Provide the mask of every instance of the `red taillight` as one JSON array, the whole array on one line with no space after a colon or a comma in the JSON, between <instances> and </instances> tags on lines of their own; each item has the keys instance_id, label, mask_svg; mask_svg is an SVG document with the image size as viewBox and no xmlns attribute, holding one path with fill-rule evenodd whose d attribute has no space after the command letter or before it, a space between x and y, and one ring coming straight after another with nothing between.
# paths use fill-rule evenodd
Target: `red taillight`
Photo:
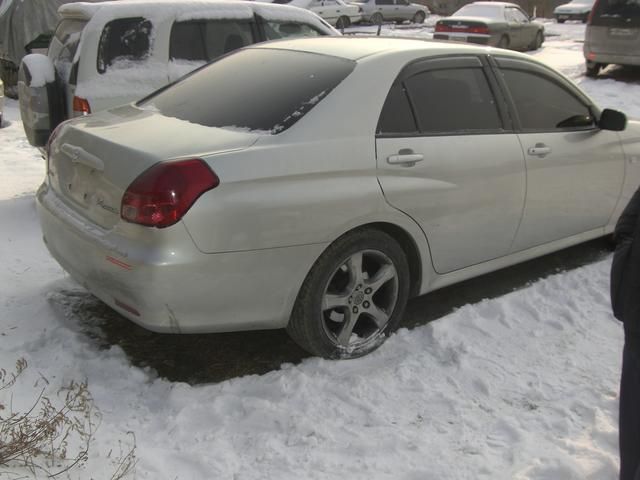
<instances>
[{"instance_id":1,"label":"red taillight","mask_svg":"<svg viewBox=\"0 0 640 480\"><path fill-rule=\"evenodd\" d=\"M489 30L488 27L484 26L480 26L476 27L468 27L470 28L466 30L468 32L466 33L477 34L489 34Z\"/></svg>"},{"instance_id":2,"label":"red taillight","mask_svg":"<svg viewBox=\"0 0 640 480\"><path fill-rule=\"evenodd\" d=\"M80 97L74 96L73 99L73 110L75 114L83 115L87 115L91 113L91 109L88 100Z\"/></svg>"},{"instance_id":3,"label":"red taillight","mask_svg":"<svg viewBox=\"0 0 640 480\"><path fill-rule=\"evenodd\" d=\"M435 32L449 32L453 30L447 25L438 23L435 28Z\"/></svg>"},{"instance_id":4,"label":"red taillight","mask_svg":"<svg viewBox=\"0 0 640 480\"><path fill-rule=\"evenodd\" d=\"M591 25L593 19L594 13L598 7L600 0L596 0L593 5L589 14L587 21L587 25Z\"/></svg>"},{"instance_id":5,"label":"red taillight","mask_svg":"<svg viewBox=\"0 0 640 480\"><path fill-rule=\"evenodd\" d=\"M218 186L220 182L216 174L200 158L180 161L161 163L154 166L141 174L128 188L123 197L121 207L121 218L133 223L161 228L172 225L179 221L201 195L205 192Z\"/></svg>"}]
</instances>

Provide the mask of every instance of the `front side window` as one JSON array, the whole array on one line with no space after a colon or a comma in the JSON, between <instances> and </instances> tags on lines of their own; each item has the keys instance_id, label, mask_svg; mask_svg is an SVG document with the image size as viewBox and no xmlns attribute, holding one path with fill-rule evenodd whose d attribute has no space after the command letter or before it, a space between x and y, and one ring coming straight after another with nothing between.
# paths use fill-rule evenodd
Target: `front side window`
<instances>
[{"instance_id":1,"label":"front side window","mask_svg":"<svg viewBox=\"0 0 640 480\"><path fill-rule=\"evenodd\" d=\"M265 20L263 24L266 40L273 40L286 38L307 37L316 37L324 35L326 33L321 32L312 26L307 24L289 21L271 21Z\"/></svg>"},{"instance_id":2,"label":"front side window","mask_svg":"<svg viewBox=\"0 0 640 480\"><path fill-rule=\"evenodd\" d=\"M393 5L394 1L395 0L375 0L375 4L378 5Z\"/></svg>"},{"instance_id":3,"label":"front side window","mask_svg":"<svg viewBox=\"0 0 640 480\"><path fill-rule=\"evenodd\" d=\"M170 59L175 60L200 61L208 62L222 55L242 47L255 43L254 23L248 20L217 19L213 20L201 20L176 22L171 30L170 45Z\"/></svg>"},{"instance_id":4,"label":"front side window","mask_svg":"<svg viewBox=\"0 0 640 480\"><path fill-rule=\"evenodd\" d=\"M104 73L109 67L121 62L123 67L129 67L131 63L147 59L150 52L152 25L150 21L140 17L128 18L114 20L106 24L101 35L98 48L97 68L99 73Z\"/></svg>"},{"instance_id":5,"label":"front side window","mask_svg":"<svg viewBox=\"0 0 640 480\"><path fill-rule=\"evenodd\" d=\"M222 58L188 76L171 86L139 102L140 107L149 108L162 114L205 126L245 130L276 134L284 131L302 118L348 76L355 67L355 62L339 58L296 51L256 48L244 50Z\"/></svg>"},{"instance_id":6,"label":"front side window","mask_svg":"<svg viewBox=\"0 0 640 480\"><path fill-rule=\"evenodd\" d=\"M487 80L482 68L472 68L468 67L425 71L408 78L405 82L417 119L418 127L421 133L427 134L496 132L501 129L502 125L495 101Z\"/></svg>"},{"instance_id":7,"label":"front side window","mask_svg":"<svg viewBox=\"0 0 640 480\"><path fill-rule=\"evenodd\" d=\"M502 74L510 92L523 131L553 131L580 128L592 128L595 123L587 106L579 99L569 91L551 79L536 73L513 69L503 69Z\"/></svg>"}]
</instances>

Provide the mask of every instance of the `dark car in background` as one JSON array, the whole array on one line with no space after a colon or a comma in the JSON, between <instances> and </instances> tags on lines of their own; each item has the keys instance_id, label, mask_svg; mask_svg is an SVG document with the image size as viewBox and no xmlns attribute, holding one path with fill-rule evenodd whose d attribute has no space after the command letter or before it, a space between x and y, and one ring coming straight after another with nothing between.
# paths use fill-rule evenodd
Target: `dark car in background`
<instances>
[{"instance_id":1,"label":"dark car in background","mask_svg":"<svg viewBox=\"0 0 640 480\"><path fill-rule=\"evenodd\" d=\"M600 70L610 64L630 66L640 66L640 0L597 0L589 19L585 33L584 54L586 61L586 76L596 77Z\"/></svg>"},{"instance_id":2,"label":"dark car in background","mask_svg":"<svg viewBox=\"0 0 640 480\"><path fill-rule=\"evenodd\" d=\"M532 21L525 11L515 4L502 2L476 2L463 6L451 16L438 21L435 27L434 39L458 41L518 50L535 50L541 47L544 40L544 26L539 23Z\"/></svg>"}]
</instances>

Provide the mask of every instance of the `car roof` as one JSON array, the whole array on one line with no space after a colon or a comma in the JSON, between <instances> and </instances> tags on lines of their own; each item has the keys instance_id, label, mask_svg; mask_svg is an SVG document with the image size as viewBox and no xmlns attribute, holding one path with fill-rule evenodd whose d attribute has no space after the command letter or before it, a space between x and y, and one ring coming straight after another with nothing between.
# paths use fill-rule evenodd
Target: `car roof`
<instances>
[{"instance_id":1,"label":"car roof","mask_svg":"<svg viewBox=\"0 0 640 480\"><path fill-rule=\"evenodd\" d=\"M454 54L466 54L473 55L495 53L495 49L489 47L453 42L392 37L358 37L348 36L328 37L301 38L256 44L248 48L263 48L295 50L344 58L350 60L358 61L366 57L383 54L392 54L396 52L412 50L421 50L424 56ZM515 52L500 49L499 54L521 58L528 56Z\"/></svg>"},{"instance_id":2,"label":"car roof","mask_svg":"<svg viewBox=\"0 0 640 480\"><path fill-rule=\"evenodd\" d=\"M473 5L492 6L511 7L520 7L516 4L507 2L481 1L477 1L479 2L474 2L470 4Z\"/></svg>"},{"instance_id":3,"label":"car roof","mask_svg":"<svg viewBox=\"0 0 640 480\"><path fill-rule=\"evenodd\" d=\"M311 12L298 8L286 5L272 4L252 1L232 0L131 0L124 1L120 0L112 0L97 3L79 2L62 5L58 11L60 15L66 18L75 18L90 20L99 13L105 17L118 18L133 15L143 15L157 17L176 16L187 19L191 16L197 18L203 14L223 14L227 19L236 17L243 18L249 13L256 11L268 13L279 13L284 11L284 15L304 17L308 22L309 17L316 17Z\"/></svg>"}]
</instances>

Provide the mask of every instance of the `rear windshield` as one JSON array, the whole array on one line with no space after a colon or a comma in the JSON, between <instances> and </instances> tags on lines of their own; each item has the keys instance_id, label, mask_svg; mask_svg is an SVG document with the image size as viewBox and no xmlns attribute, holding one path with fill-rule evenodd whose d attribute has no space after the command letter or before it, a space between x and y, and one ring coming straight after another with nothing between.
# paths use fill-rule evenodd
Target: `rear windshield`
<instances>
[{"instance_id":1,"label":"rear windshield","mask_svg":"<svg viewBox=\"0 0 640 480\"><path fill-rule=\"evenodd\" d=\"M462 7L451 16L467 16L488 18L503 19L503 15L502 10L499 6L483 5L471 5L473 4Z\"/></svg>"},{"instance_id":2,"label":"rear windshield","mask_svg":"<svg viewBox=\"0 0 640 480\"><path fill-rule=\"evenodd\" d=\"M97 64L97 72L104 73L109 67L119 63L121 68L130 68L134 62L144 60L148 57L151 46L151 37L152 25L150 21L141 17L135 17L112 20L106 24L99 40Z\"/></svg>"},{"instance_id":3,"label":"rear windshield","mask_svg":"<svg viewBox=\"0 0 640 480\"><path fill-rule=\"evenodd\" d=\"M640 27L640 0L600 0L596 5L592 21L592 25L620 27Z\"/></svg>"},{"instance_id":4,"label":"rear windshield","mask_svg":"<svg viewBox=\"0 0 640 480\"><path fill-rule=\"evenodd\" d=\"M247 49L224 57L186 77L177 83L150 96L137 103L142 107L157 111L166 116L173 117L206 126L276 134L287 129L301 118L326 96L354 70L355 62L341 58L295 51L270 49Z\"/></svg>"}]
</instances>

